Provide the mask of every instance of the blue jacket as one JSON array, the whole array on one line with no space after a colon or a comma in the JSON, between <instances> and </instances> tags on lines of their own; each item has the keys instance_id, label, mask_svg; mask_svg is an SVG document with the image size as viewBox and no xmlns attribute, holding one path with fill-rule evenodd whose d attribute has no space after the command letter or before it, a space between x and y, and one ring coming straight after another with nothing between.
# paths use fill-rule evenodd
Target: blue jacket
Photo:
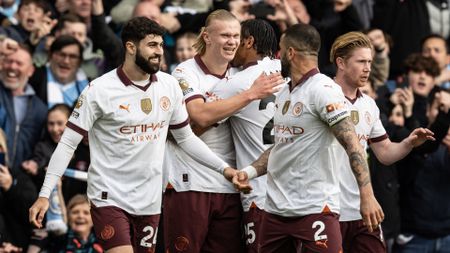
<instances>
[{"instance_id":1,"label":"blue jacket","mask_svg":"<svg viewBox=\"0 0 450 253\"><path fill-rule=\"evenodd\" d=\"M34 147L39 140L43 131L47 115L47 106L35 95L29 95L26 115L23 121L20 125L16 123L13 97L10 91L4 88L3 83L0 82L0 126L4 131L6 135L8 151L9 165L11 172L14 176L16 170L20 168L22 162L32 156Z\"/></svg>"}]
</instances>

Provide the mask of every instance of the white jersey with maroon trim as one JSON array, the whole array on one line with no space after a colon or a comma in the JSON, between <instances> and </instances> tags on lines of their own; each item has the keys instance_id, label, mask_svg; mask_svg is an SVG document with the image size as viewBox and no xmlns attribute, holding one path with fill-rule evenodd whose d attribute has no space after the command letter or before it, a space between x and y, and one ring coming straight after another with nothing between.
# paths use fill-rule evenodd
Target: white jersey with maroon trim
<instances>
[{"instance_id":1,"label":"white jersey with maroon trim","mask_svg":"<svg viewBox=\"0 0 450 253\"><path fill-rule=\"evenodd\" d=\"M164 184L169 183L177 192L186 191L195 191L219 193L236 193L231 183L226 180L222 175L192 159L188 154L177 145L169 140L165 155L164 164ZM223 79L229 78L234 71L233 69L229 69L221 76L211 74L199 56L197 56L178 65L175 69L172 74L178 81L184 96L184 100L186 104L192 100L198 98L206 99L210 94L210 91L216 84ZM212 127L199 137L206 145L224 161L231 166L235 166L235 153L229 123L227 122Z\"/></svg>"},{"instance_id":2,"label":"white jersey with maroon trim","mask_svg":"<svg viewBox=\"0 0 450 253\"><path fill-rule=\"evenodd\" d=\"M337 166L337 146L340 145L332 133L331 127L350 115L344 104L345 98L340 87L333 80L313 69L307 73L290 92L290 86L284 87L277 96L275 104L276 109L274 119L275 144L269 156L267 175L267 196L265 210L270 213L288 217L301 216L329 211L339 213L339 186Z\"/></svg>"},{"instance_id":3,"label":"white jersey with maroon trim","mask_svg":"<svg viewBox=\"0 0 450 253\"><path fill-rule=\"evenodd\" d=\"M273 124L275 94L262 100L257 100L252 102L231 117L229 119L231 126L233 140L236 153L236 161L238 169L249 165L253 162L269 147L273 144L273 137L271 133ZM225 99L236 95L250 88L254 81L264 72L268 74L281 71L281 64L279 60L273 59L267 57L247 67L231 77L227 80L223 80L216 85L211 92L213 99ZM253 202L259 209L264 209L265 198L266 194L266 186L267 176L261 176L250 181L253 188L252 192L248 194L241 194L244 211L248 211Z\"/></svg>"},{"instance_id":4,"label":"white jersey with maroon trim","mask_svg":"<svg viewBox=\"0 0 450 253\"><path fill-rule=\"evenodd\" d=\"M388 137L379 117L380 112L374 100L368 96L358 91L356 100L353 101L347 98L346 101L346 105L350 112L350 117L355 126L355 130L362 146L367 149L368 144L384 140ZM339 146L339 153L342 157L342 161L339 167L341 198L341 206L340 221L350 221L362 219L360 212L360 199L359 188L356 179L353 174L348 157L342 146Z\"/></svg>"},{"instance_id":5,"label":"white jersey with maroon trim","mask_svg":"<svg viewBox=\"0 0 450 253\"><path fill-rule=\"evenodd\" d=\"M188 125L188 117L186 109L182 101L182 93L175 78L162 72L152 75L149 84L143 87L136 85L129 80L120 67L94 80L81 94L69 121L67 126L84 135L88 132L91 157L91 161L88 173L88 185L87 192L89 199L98 207L113 205L133 214L140 215L160 214L162 188L162 163L168 129L182 127Z\"/></svg>"}]
</instances>

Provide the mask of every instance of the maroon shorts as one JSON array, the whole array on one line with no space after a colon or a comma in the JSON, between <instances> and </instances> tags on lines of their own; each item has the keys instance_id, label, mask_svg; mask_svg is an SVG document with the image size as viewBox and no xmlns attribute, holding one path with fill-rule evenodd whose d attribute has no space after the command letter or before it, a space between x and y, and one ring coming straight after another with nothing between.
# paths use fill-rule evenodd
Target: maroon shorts
<instances>
[{"instance_id":1,"label":"maroon shorts","mask_svg":"<svg viewBox=\"0 0 450 253\"><path fill-rule=\"evenodd\" d=\"M91 203L91 214L94 226L94 230L97 238L101 244L105 251L118 246L131 245L133 248L134 252L140 252L145 253L154 252L155 248L157 231L160 215L144 215L142 216L132 215L121 209L114 206L96 207Z\"/></svg>"},{"instance_id":2,"label":"maroon shorts","mask_svg":"<svg viewBox=\"0 0 450 253\"><path fill-rule=\"evenodd\" d=\"M179 252L188 253L208 252L223 253L235 252L238 253L243 252L244 247L241 223L242 209L239 194L232 194L212 193L188 191L189 192L177 192L172 189L167 189L163 199L163 207L164 236L166 251L168 253L175 253Z\"/></svg>"},{"instance_id":3,"label":"maroon shorts","mask_svg":"<svg viewBox=\"0 0 450 253\"><path fill-rule=\"evenodd\" d=\"M248 212L244 212L243 215L243 220L246 239L245 240L247 249L247 253L257 253L260 243L260 231L259 231L261 224L263 214L263 210L262 210L257 207L251 207Z\"/></svg>"},{"instance_id":4,"label":"maroon shorts","mask_svg":"<svg viewBox=\"0 0 450 253\"><path fill-rule=\"evenodd\" d=\"M329 213L313 214L300 217L283 217L265 212L263 216L262 224L260 229L261 233L261 241L260 253L282 253L299 252L301 247L303 252L338 253L342 253L342 240L339 226L338 215L334 213ZM291 247L291 250L286 250L286 247Z\"/></svg>"},{"instance_id":5,"label":"maroon shorts","mask_svg":"<svg viewBox=\"0 0 450 253\"><path fill-rule=\"evenodd\" d=\"M364 225L362 220L352 221L340 222L341 231L343 243L344 253L357 253L361 252L368 253L386 253L386 248L381 227L380 225L374 232L369 232L366 226Z\"/></svg>"}]
</instances>

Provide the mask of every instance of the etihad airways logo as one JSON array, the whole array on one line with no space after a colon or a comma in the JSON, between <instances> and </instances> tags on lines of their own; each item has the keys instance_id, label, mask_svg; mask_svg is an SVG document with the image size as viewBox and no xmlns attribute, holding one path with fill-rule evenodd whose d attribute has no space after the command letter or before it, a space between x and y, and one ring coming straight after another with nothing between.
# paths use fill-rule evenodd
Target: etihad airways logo
<instances>
[{"instance_id":1,"label":"etihad airways logo","mask_svg":"<svg viewBox=\"0 0 450 253\"><path fill-rule=\"evenodd\" d=\"M274 124L273 130L275 134L275 142L284 143L291 143L293 142L295 137L301 135L305 132L304 128L297 126L289 126L276 124L275 126Z\"/></svg>"},{"instance_id":2,"label":"etihad airways logo","mask_svg":"<svg viewBox=\"0 0 450 253\"><path fill-rule=\"evenodd\" d=\"M136 142L151 141L159 139L160 135L160 131L158 131L166 126L166 123L163 119L163 121L144 124L133 125L127 126L122 126L119 130L119 132L123 135L125 135L131 139L129 140L133 143Z\"/></svg>"}]
</instances>

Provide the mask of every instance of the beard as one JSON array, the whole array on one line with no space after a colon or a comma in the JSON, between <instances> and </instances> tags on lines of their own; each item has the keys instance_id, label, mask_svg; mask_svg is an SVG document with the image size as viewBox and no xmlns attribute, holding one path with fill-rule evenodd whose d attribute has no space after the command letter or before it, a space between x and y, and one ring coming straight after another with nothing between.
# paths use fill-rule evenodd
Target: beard
<instances>
[{"instance_id":1,"label":"beard","mask_svg":"<svg viewBox=\"0 0 450 253\"><path fill-rule=\"evenodd\" d=\"M160 69L160 60L157 64L153 63L150 62L148 58L147 61L141 54L139 49L137 49L136 54L135 64L143 71L146 73L150 74L154 74L158 72ZM159 56L155 55L155 56L160 58L162 56Z\"/></svg>"},{"instance_id":2,"label":"beard","mask_svg":"<svg viewBox=\"0 0 450 253\"><path fill-rule=\"evenodd\" d=\"M281 59L281 74L283 78L290 78L291 73L290 71L291 63L286 59L285 55L282 55L280 61Z\"/></svg>"}]
</instances>

